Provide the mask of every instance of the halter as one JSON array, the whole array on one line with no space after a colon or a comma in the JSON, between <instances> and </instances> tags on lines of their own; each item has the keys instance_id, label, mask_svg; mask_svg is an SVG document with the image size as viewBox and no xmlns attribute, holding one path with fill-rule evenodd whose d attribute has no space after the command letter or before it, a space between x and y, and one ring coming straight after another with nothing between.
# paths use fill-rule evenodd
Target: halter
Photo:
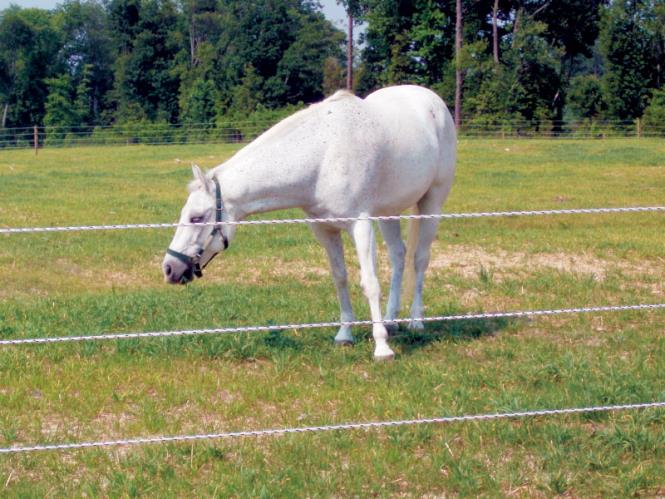
<instances>
[{"instance_id":1,"label":"halter","mask_svg":"<svg viewBox=\"0 0 665 499\"><path fill-rule=\"evenodd\" d=\"M213 230L202 246L198 246L194 256L190 256L180 252L167 248L166 253L176 258L186 265L188 269L197 277L203 277L202 269L219 253L215 253L202 268L200 264L200 259L205 250L209 245L217 234L222 238L224 246L224 250L228 249L229 243L222 230L222 220L223 206L221 194L221 189L217 178L213 176L213 180L215 184L216 212L216 224ZM184 282L190 281L191 276L188 278L183 273Z\"/></svg>"}]
</instances>

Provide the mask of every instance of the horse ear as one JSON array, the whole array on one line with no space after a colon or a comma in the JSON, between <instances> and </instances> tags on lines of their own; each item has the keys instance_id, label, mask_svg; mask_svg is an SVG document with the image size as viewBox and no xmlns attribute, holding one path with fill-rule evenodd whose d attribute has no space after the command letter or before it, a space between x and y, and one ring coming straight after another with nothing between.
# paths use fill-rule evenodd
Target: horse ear
<instances>
[{"instance_id":1,"label":"horse ear","mask_svg":"<svg viewBox=\"0 0 665 499\"><path fill-rule=\"evenodd\" d=\"M210 192L210 188L208 180L198 165L192 163L192 170L194 177L194 179L198 181L207 192Z\"/></svg>"},{"instance_id":2,"label":"horse ear","mask_svg":"<svg viewBox=\"0 0 665 499\"><path fill-rule=\"evenodd\" d=\"M199 181L203 180L203 173L198 165L192 163L192 170L194 177L195 180L199 180Z\"/></svg>"}]
</instances>

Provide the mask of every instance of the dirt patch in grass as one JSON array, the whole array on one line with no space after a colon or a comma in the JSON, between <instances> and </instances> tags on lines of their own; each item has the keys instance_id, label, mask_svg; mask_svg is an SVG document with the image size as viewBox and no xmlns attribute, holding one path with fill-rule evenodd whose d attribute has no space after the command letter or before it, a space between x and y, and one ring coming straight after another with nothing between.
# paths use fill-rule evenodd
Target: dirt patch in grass
<instances>
[{"instance_id":1,"label":"dirt patch in grass","mask_svg":"<svg viewBox=\"0 0 665 499\"><path fill-rule=\"evenodd\" d=\"M618 272L630 278L633 285L657 295L664 294L665 262L602 258L586 253L568 253L564 252L530 253L495 248L488 250L480 246L447 244L436 241L433 245L429 273L434 274L438 272L458 274L462 278L476 280L486 273L495 282L527 276L535 271L550 270L592 277L601 282L614 272ZM252 258L225 260L221 256L205 271L205 281L218 284L239 282L252 285L266 284L287 279L302 283L318 282L331 279L328 263L322 254L303 256L302 260L290 260L268 254ZM93 270L77 265L69 259L62 258L55 261L54 265L64 279L70 279L73 289L83 282L85 286L99 289L137 287L144 288L164 285L160 269L163 255L152 256L147 266L119 269L113 267ZM390 262L385 244L379 244L377 266L383 282L386 286L390 278ZM359 281L359 270L352 246L347 245L346 254L349 282L354 283ZM16 296L15 290L0 290L0 299ZM49 293L35 286L30 295L45 296ZM476 289L470 293L475 296Z\"/></svg>"},{"instance_id":2,"label":"dirt patch in grass","mask_svg":"<svg viewBox=\"0 0 665 499\"><path fill-rule=\"evenodd\" d=\"M622 260L607 260L583 253L567 253L561 252L529 254L524 252L510 252L499 249L489 252L480 247L463 245L447 245L435 243L432 249L432 258L430 264L432 270L450 269L466 278L477 278L482 269L492 271L493 278L497 280L518 275L523 275L538 268L545 269L553 269L561 272L590 275L601 281L605 279L610 271L619 271L631 276L646 275L662 275L662 266L654 266L649 262L635 263Z\"/></svg>"},{"instance_id":3,"label":"dirt patch in grass","mask_svg":"<svg viewBox=\"0 0 665 499\"><path fill-rule=\"evenodd\" d=\"M206 279L216 283L230 282L228 280L239 280L246 284L263 284L272 282L276 279L292 278L301 282L305 282L329 276L329 268L316 262L306 261L287 261L278 257L266 256L258 259L250 259L243 261L241 268L229 268L220 272L212 270L206 275Z\"/></svg>"}]
</instances>

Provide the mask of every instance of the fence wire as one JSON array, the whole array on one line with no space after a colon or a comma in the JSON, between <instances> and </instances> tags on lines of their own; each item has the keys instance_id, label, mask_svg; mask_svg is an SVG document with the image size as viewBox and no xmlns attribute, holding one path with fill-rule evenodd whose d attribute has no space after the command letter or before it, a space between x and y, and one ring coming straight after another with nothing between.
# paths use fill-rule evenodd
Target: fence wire
<instances>
[{"instance_id":1,"label":"fence wire","mask_svg":"<svg viewBox=\"0 0 665 499\"><path fill-rule=\"evenodd\" d=\"M281 117L228 121L212 123L171 124L167 123L133 123L121 125L91 126L87 125L70 127L56 126L39 126L12 128L0 128L0 148L65 147L78 146L147 144L151 145L170 144L192 144L247 143L278 122ZM510 138L521 139L536 138L577 139L661 137L665 134L665 123L620 120L578 121L514 119L494 122L480 122L472 118L463 120L463 124L457 134L462 138Z\"/></svg>"},{"instance_id":2,"label":"fence wire","mask_svg":"<svg viewBox=\"0 0 665 499\"><path fill-rule=\"evenodd\" d=\"M424 424L444 424L477 421L530 418L534 417L634 410L665 407L665 402L650 402L645 403L552 409L548 409L514 412L466 415L411 419L388 421L378 421L299 427L266 429L186 435L160 436L112 440L8 447L0 448L0 454L24 453L42 451L84 449L106 447L164 443L175 443L217 439L227 439L247 437L277 436L281 435L337 431L409 426Z\"/></svg>"},{"instance_id":3,"label":"fence wire","mask_svg":"<svg viewBox=\"0 0 665 499\"><path fill-rule=\"evenodd\" d=\"M482 421L617 411L636 410L665 407L665 402L649 402L645 403L552 409L398 420L348 423L314 426L266 429L185 435L144 437L124 439L7 447L0 448L0 454L13 454L55 450L70 450L135 445L268 436L349 430L370 429L426 424ZM247 332L264 332L294 329L309 329L348 326L363 326L375 324L369 320L200 329L168 331L118 333L108 334L0 340L0 345L8 346L106 340L205 335ZM434 215L405 215L384 217L258 220L252 221L226 222L225 225L262 225L273 224L349 222L364 219L377 220L424 219L456 219L490 217L613 213L632 212L656 212L665 211L665 206L630 207L465 213L457 213ZM480 319L518 318L577 313L594 313L614 311L632 311L665 309L665 304L647 304L569 308L561 309L482 313L428 317L416 319L425 322L435 322ZM216 225L216 223L196 224L161 223L157 224L124 224L85 226L0 228L0 234L108 230L149 228L170 228L182 225ZM399 324L409 322L413 319L396 319L388 322Z\"/></svg>"},{"instance_id":4,"label":"fence wire","mask_svg":"<svg viewBox=\"0 0 665 499\"><path fill-rule=\"evenodd\" d=\"M274 219L195 223L150 223L128 224L87 225L75 226L27 227L8 227L0 228L0 234L14 234L87 231L173 228L181 226L197 226L224 225L228 226L288 224L339 223L345 223L362 220L380 221L426 219L452 219L491 218L523 216L545 216L583 214L602 214L652 212L665 212L665 206L649 206L645 207L582 208L578 209L561 209L518 211L479 212L408 215L353 217L307 218Z\"/></svg>"},{"instance_id":5,"label":"fence wire","mask_svg":"<svg viewBox=\"0 0 665 499\"><path fill-rule=\"evenodd\" d=\"M346 326L370 326L376 323L392 323L399 324L411 322L412 318L399 318L388 321L375 322L370 320L338 321L311 323L216 328L145 332L111 333L91 335L8 339L0 340L0 346L12 346L32 344L46 344L89 341L120 340L148 338L158 338L184 336L195 336L233 334L247 332L253 333L289 330L294 329L315 329ZM466 320L534 317L579 313L591 313L629 311L658 310L665 308L665 303L658 304L644 304L567 308L561 309L514 311L467 314L426 317L414 319L424 322L442 322Z\"/></svg>"}]
</instances>

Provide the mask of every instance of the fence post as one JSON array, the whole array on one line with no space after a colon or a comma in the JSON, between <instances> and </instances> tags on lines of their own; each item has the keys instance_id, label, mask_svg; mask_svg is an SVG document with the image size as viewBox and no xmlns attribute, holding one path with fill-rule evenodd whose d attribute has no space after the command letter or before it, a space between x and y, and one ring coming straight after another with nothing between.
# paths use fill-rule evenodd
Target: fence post
<instances>
[{"instance_id":1,"label":"fence post","mask_svg":"<svg viewBox=\"0 0 665 499\"><path fill-rule=\"evenodd\" d=\"M641 129L641 120L642 119L638 118L636 120L636 132L638 139L639 137L640 139L642 130Z\"/></svg>"},{"instance_id":2,"label":"fence post","mask_svg":"<svg viewBox=\"0 0 665 499\"><path fill-rule=\"evenodd\" d=\"M35 125L33 128L33 139L35 154L36 156L38 153L38 149L39 145L38 140L38 127Z\"/></svg>"}]
</instances>

